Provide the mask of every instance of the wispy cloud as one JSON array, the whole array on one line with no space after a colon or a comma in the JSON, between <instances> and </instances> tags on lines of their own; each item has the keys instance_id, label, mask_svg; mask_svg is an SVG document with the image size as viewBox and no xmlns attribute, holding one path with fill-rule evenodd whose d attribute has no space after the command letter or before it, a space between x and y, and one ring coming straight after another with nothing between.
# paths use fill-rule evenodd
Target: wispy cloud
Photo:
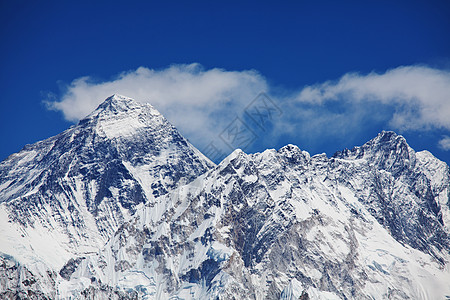
<instances>
[{"instance_id":1,"label":"wispy cloud","mask_svg":"<svg viewBox=\"0 0 450 300\"><path fill-rule=\"evenodd\" d=\"M312 143L316 140L331 137L335 139L344 138L363 132L375 124L400 131L450 130L450 72L425 66L403 66L380 73L373 72L368 74L349 73L334 81L328 81L301 88L287 96L285 90L282 96L276 96L267 81L261 74L253 70L239 71L229 71L217 68L206 70L199 64L173 65L165 69L155 70L141 67L136 70L122 73L112 80L103 82L96 82L88 77L79 78L70 83L59 101L48 102L51 109L62 111L67 120L75 121L90 113L99 103L112 94L117 93L131 97L142 102L149 102L157 108L197 146L201 148L219 137L220 133L238 116L243 115L244 109L261 91L265 91L282 110L282 118L276 120L271 128L266 128L263 135L258 135L258 144L273 148L277 139L283 138L295 143ZM439 142L440 149L450 150L450 138L446 137Z\"/></svg>"},{"instance_id":2,"label":"wispy cloud","mask_svg":"<svg viewBox=\"0 0 450 300\"><path fill-rule=\"evenodd\" d=\"M333 101L339 101L373 103L395 107L389 123L394 127L401 130L416 130L436 128L450 129L450 72L423 66L402 66L380 74L374 72L367 75L352 73L347 74L337 81L329 81L312 86L305 87L297 96L297 100L301 102L312 102L318 104Z\"/></svg>"},{"instance_id":3,"label":"wispy cloud","mask_svg":"<svg viewBox=\"0 0 450 300\"><path fill-rule=\"evenodd\" d=\"M438 144L441 149L447 151L449 151L450 149L450 137L448 136L444 136L439 142Z\"/></svg>"}]
</instances>

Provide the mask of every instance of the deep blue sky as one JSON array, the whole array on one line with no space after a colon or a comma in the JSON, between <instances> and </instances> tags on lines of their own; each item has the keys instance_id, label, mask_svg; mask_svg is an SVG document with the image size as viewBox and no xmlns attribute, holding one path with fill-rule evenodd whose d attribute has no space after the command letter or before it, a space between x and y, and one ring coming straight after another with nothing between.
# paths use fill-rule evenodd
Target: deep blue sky
<instances>
[{"instance_id":1,"label":"deep blue sky","mask_svg":"<svg viewBox=\"0 0 450 300\"><path fill-rule=\"evenodd\" d=\"M0 160L19 150L25 145L54 135L69 127L71 123L65 121L61 113L47 110L42 101L47 93L61 94L61 88L76 78L89 75L101 80L106 80L123 71L135 69L140 66L159 69L172 64L199 62L207 69L217 67L229 70L257 69L273 85L288 89L298 89L303 86L338 78L350 71L365 73L373 71L381 72L403 65L426 64L433 67L450 68L450 1L334 1L296 1L272 3L242 2L211 3L207 1L180 2L168 1L163 3L127 1L0 1L0 146ZM342 148L360 144L375 136L381 128L376 126L367 129L358 141L347 144L342 140L309 144L303 140L301 147L314 153L323 152L330 154ZM404 133L411 146L417 150L428 148L438 157L450 163L449 153L433 147L435 133ZM280 142L301 143L287 139Z\"/></svg>"}]
</instances>

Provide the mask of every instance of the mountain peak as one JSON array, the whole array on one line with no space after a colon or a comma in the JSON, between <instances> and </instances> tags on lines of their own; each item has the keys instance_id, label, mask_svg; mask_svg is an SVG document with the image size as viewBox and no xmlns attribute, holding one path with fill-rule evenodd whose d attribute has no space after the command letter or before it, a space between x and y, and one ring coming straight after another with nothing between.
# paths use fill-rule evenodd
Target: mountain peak
<instances>
[{"instance_id":1,"label":"mountain peak","mask_svg":"<svg viewBox=\"0 0 450 300\"><path fill-rule=\"evenodd\" d=\"M414 152L409 146L405 138L401 135L399 135L392 131L383 131L373 139L364 144L361 148L366 152L370 151L376 153L385 153L385 155L392 156L403 156L408 159L412 151Z\"/></svg>"},{"instance_id":2,"label":"mountain peak","mask_svg":"<svg viewBox=\"0 0 450 300\"><path fill-rule=\"evenodd\" d=\"M403 136L399 135L392 131L381 131L376 137L362 145L354 148L350 150L346 149L336 152L333 157L353 160L356 159L364 159L369 160L372 164L377 165L382 169L391 170L396 170L394 173L400 172L406 168L412 168L415 164L416 159L415 152L408 144Z\"/></svg>"},{"instance_id":3,"label":"mountain peak","mask_svg":"<svg viewBox=\"0 0 450 300\"><path fill-rule=\"evenodd\" d=\"M114 94L105 100L90 114L79 122L79 125L90 124L102 124L107 127L120 127L122 133L123 129L130 128L130 126L134 128L138 127L147 126L151 123L155 122L159 124L162 123L168 123L162 115L151 105L147 103L141 103L131 98L117 94Z\"/></svg>"},{"instance_id":4,"label":"mountain peak","mask_svg":"<svg viewBox=\"0 0 450 300\"><path fill-rule=\"evenodd\" d=\"M94 114L99 114L100 112L104 112L116 114L123 112L129 112L129 111L141 108L145 106L149 106L154 109L151 105L147 104L142 104L131 98L117 94L113 94L113 95L104 100L91 115Z\"/></svg>"},{"instance_id":5,"label":"mountain peak","mask_svg":"<svg viewBox=\"0 0 450 300\"><path fill-rule=\"evenodd\" d=\"M303 164L310 160L310 155L307 151L303 151L297 146L292 144L288 144L278 150L278 153L284 157L289 163L294 164Z\"/></svg>"},{"instance_id":6,"label":"mountain peak","mask_svg":"<svg viewBox=\"0 0 450 300\"><path fill-rule=\"evenodd\" d=\"M99 106L100 107L105 108L109 106L126 105L135 105L139 103L135 100L129 97L124 96L119 94L113 94L102 102Z\"/></svg>"},{"instance_id":7,"label":"mountain peak","mask_svg":"<svg viewBox=\"0 0 450 300\"><path fill-rule=\"evenodd\" d=\"M29 146L0 164L0 229L9 228L11 245L3 243L5 230L0 231L0 252L14 254L20 263L38 260L56 269L61 268L64 262L77 253L90 252L104 244L123 222L129 218L141 204L155 199L180 185L191 181L214 165L195 148L151 105L140 103L128 97L113 95L105 100L96 110L76 125L55 136ZM38 237L45 236L49 242L56 238L49 248L40 247L41 243ZM20 246L21 251L9 250L14 248ZM0 274L2 274L0 258Z\"/></svg>"},{"instance_id":8,"label":"mountain peak","mask_svg":"<svg viewBox=\"0 0 450 300\"><path fill-rule=\"evenodd\" d=\"M401 135L399 135L393 131L384 131L384 130L378 134L377 137L376 137L367 143L378 144L382 144L389 143L389 144L393 142L397 143L398 142L402 143L406 143L406 139Z\"/></svg>"}]
</instances>

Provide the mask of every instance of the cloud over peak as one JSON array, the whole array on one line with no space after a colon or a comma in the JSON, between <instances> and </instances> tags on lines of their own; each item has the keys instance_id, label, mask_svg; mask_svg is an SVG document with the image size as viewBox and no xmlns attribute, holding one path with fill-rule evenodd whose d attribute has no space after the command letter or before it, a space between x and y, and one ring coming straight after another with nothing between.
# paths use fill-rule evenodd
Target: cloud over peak
<instances>
[{"instance_id":1,"label":"cloud over peak","mask_svg":"<svg viewBox=\"0 0 450 300\"><path fill-rule=\"evenodd\" d=\"M229 120L260 92L268 88L266 81L259 73L253 70L239 71L228 71L217 68L206 70L198 63L172 65L164 69L156 70L143 67L122 73L112 80L101 82L95 82L89 77L83 77L73 80L66 88L60 101L46 101L50 109L61 111L67 120L76 121L87 115L97 107L104 99L115 93L125 95L143 103L148 102L160 111L190 139L198 144L216 137L218 127L223 128Z\"/></svg>"},{"instance_id":2,"label":"cloud over peak","mask_svg":"<svg viewBox=\"0 0 450 300\"><path fill-rule=\"evenodd\" d=\"M185 64L173 65L165 69L155 70L140 66L138 69L121 73L113 80L101 82L95 82L88 76L76 79L67 86L67 90L58 102L49 102L49 108L62 111L67 120L74 121L81 119L93 110L99 103L112 94L117 93L131 97L141 102L149 102L161 109L175 105L198 106L207 107L231 99L236 99L247 96L252 92L267 89L266 81L255 71L227 71L216 68L205 71L200 64Z\"/></svg>"},{"instance_id":3,"label":"cloud over peak","mask_svg":"<svg viewBox=\"0 0 450 300\"><path fill-rule=\"evenodd\" d=\"M344 74L341 78L303 87L294 92L281 91L271 87L265 78L255 70L232 71L216 68L205 70L199 63L172 65L164 69L155 70L144 67L121 73L111 80L102 82L95 82L89 77L81 77L68 84L59 101L47 102L50 109L61 111L67 120L75 121L87 115L103 100L114 93L125 95L138 101L150 103L163 113L174 125L200 149L206 147L211 141L218 140L219 135L236 118L244 115L245 109L260 92L265 91L282 111L282 117L261 135L257 134L257 142L267 148L278 147L275 143L282 135L285 141L304 145L313 140L332 138L350 140L355 135L375 124L383 129L393 129L401 132L410 131L427 131L437 129L450 132L450 72L422 65L402 66L380 73L372 72L368 74L350 73ZM438 144L440 149L450 150L448 137L444 137Z\"/></svg>"}]
</instances>

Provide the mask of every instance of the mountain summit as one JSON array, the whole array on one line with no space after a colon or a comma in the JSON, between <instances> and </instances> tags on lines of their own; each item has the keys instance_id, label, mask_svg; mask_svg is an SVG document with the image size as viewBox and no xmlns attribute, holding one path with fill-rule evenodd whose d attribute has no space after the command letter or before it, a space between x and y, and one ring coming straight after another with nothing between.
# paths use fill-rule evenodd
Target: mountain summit
<instances>
[{"instance_id":1,"label":"mountain summit","mask_svg":"<svg viewBox=\"0 0 450 300\"><path fill-rule=\"evenodd\" d=\"M96 110L73 127L54 137L25 147L21 152L12 155L0 164L0 240L0 251L13 256L18 263L28 265L40 264L53 270L58 270L72 257L97 251L111 236L136 210L139 205L149 202L179 185L187 183L215 165L196 149L151 105L139 103L130 98L114 95L104 101Z\"/></svg>"},{"instance_id":2,"label":"mountain summit","mask_svg":"<svg viewBox=\"0 0 450 300\"><path fill-rule=\"evenodd\" d=\"M450 168L427 151L415 152L401 135L386 131L361 146L337 152L330 158L323 154L313 156L294 145L251 155L237 149L216 166L194 148L154 107L114 94L75 126L52 138L30 145L0 163L0 298L64 299L443 299L450 297L450 200Z\"/></svg>"}]
</instances>

